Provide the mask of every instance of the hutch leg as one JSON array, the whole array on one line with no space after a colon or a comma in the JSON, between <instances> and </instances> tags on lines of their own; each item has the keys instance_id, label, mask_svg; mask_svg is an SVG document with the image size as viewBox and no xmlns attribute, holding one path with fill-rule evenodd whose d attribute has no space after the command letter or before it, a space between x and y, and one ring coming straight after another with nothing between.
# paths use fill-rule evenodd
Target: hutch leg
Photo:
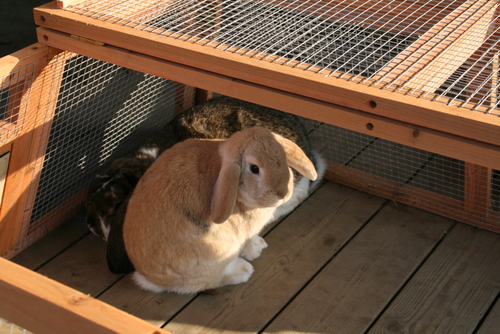
<instances>
[{"instance_id":1,"label":"hutch leg","mask_svg":"<svg viewBox=\"0 0 500 334\"><path fill-rule=\"evenodd\" d=\"M54 56L61 51L38 44L34 45L29 52L25 49L20 51L18 69L34 63L34 76L30 87L25 90L20 101L20 106L26 106L26 110L22 111L24 118L17 121L23 122L23 129L19 136L12 141L11 152L8 173L5 183L5 194L0 212L0 253L4 256L9 257L9 253L17 243L23 231L23 224L29 221L31 213L30 194L36 194L36 188L40 174L40 166L44 163L43 151L46 146L48 138L43 137L45 131L50 130L50 124L55 111L53 105L49 103L49 95L57 91L61 81L62 69L55 73Z\"/></svg>"}]
</instances>

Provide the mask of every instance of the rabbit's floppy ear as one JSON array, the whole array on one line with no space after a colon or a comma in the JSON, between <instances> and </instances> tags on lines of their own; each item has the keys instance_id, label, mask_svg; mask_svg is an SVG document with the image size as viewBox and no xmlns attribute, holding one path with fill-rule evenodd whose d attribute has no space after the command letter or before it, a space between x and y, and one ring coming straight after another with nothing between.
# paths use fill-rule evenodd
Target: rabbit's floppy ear
<instances>
[{"instance_id":1,"label":"rabbit's floppy ear","mask_svg":"<svg viewBox=\"0 0 500 334\"><path fill-rule=\"evenodd\" d=\"M213 222L220 224L227 220L232 212L237 198L241 169L240 165L233 161L225 161L223 160L221 168L213 190L211 201L211 218Z\"/></svg>"},{"instance_id":2,"label":"rabbit's floppy ear","mask_svg":"<svg viewBox=\"0 0 500 334\"><path fill-rule=\"evenodd\" d=\"M288 165L297 171L302 175L313 181L317 180L317 172L314 165L311 161L299 146L292 141L281 136L273 132L274 137L283 148L286 154L287 160Z\"/></svg>"}]
</instances>

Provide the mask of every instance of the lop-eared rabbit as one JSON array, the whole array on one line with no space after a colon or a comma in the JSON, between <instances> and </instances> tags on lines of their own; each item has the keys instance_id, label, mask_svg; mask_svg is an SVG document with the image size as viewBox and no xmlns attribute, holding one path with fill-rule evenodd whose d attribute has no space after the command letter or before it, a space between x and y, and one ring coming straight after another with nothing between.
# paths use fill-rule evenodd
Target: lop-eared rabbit
<instances>
[{"instance_id":1,"label":"lop-eared rabbit","mask_svg":"<svg viewBox=\"0 0 500 334\"><path fill-rule=\"evenodd\" d=\"M132 158L121 158L114 161L106 171L99 174L92 180L87 200L87 223L91 231L107 242L107 258L109 269L115 273L126 273L134 270L124 248L122 230L128 200L138 181L146 171L162 152L179 142L189 138L210 139L226 139L236 132L250 127L259 126L264 127L296 143L313 162L319 176L314 182L294 171L294 188L292 197L278 208L274 213L275 219L290 212L310 194L321 180L326 166L321 156L312 149L307 131L297 116L287 113L228 97L219 97L191 107L176 117L165 126L163 130L146 141Z\"/></svg>"},{"instance_id":2,"label":"lop-eared rabbit","mask_svg":"<svg viewBox=\"0 0 500 334\"><path fill-rule=\"evenodd\" d=\"M312 162L297 144L262 127L251 127L233 134L226 140L189 139L175 145L161 154L140 179L129 201L123 227L123 233L126 250L136 270L133 277L137 284L145 289L157 292L166 290L179 293L192 293L247 281L253 272L253 266L248 262L258 257L267 245L263 238L258 235L262 228L274 218L275 210L292 198L294 187L293 169L314 182L318 176Z\"/></svg>"}]
</instances>

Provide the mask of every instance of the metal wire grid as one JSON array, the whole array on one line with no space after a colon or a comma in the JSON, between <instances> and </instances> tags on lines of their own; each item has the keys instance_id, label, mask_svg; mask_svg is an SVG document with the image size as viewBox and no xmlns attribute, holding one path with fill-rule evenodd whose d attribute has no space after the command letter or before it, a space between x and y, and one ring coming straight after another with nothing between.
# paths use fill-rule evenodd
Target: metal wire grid
<instances>
[{"instance_id":1,"label":"metal wire grid","mask_svg":"<svg viewBox=\"0 0 500 334\"><path fill-rule=\"evenodd\" d=\"M500 172L493 171L492 179L482 186L478 186L477 182L467 178L465 162L432 153L341 128L325 124L321 124L311 127L311 135L314 145L330 163L329 172L340 175L345 178L353 177L356 184L361 186L364 190L391 198L395 196L402 197L413 197L415 202L424 203L428 201L427 208L438 209L440 214L460 221L455 212L462 212L467 204L467 188L474 189L475 201L485 204L479 207L471 207L466 223L473 223L477 225L494 227L498 228L500 224ZM479 166L468 166L468 175L479 175L481 171ZM354 174L344 174L340 171L338 166L345 166L354 170Z\"/></svg>"},{"instance_id":2,"label":"metal wire grid","mask_svg":"<svg viewBox=\"0 0 500 334\"><path fill-rule=\"evenodd\" d=\"M22 328L4 319L0 318L0 333L5 334L28 334L32 333L26 330L27 329L22 329Z\"/></svg>"},{"instance_id":3,"label":"metal wire grid","mask_svg":"<svg viewBox=\"0 0 500 334\"><path fill-rule=\"evenodd\" d=\"M28 191L28 200L21 229L21 235L15 249L22 249L45 234L53 227L54 218L72 208L82 207L82 190L87 187L92 177L114 159L129 154L173 117L179 92L179 84L160 78L93 59L69 53L63 53L57 57L56 67L65 68L58 90L55 86L49 102L56 111L52 120L49 114L46 120L30 187ZM61 72L55 69L54 75Z\"/></svg>"},{"instance_id":4,"label":"metal wire grid","mask_svg":"<svg viewBox=\"0 0 500 334\"><path fill-rule=\"evenodd\" d=\"M18 69L7 76L0 78L0 145L13 139L23 131L26 117L26 113L30 99L31 90L26 88L31 86L34 79L34 71L37 61L22 68Z\"/></svg>"},{"instance_id":5,"label":"metal wire grid","mask_svg":"<svg viewBox=\"0 0 500 334\"><path fill-rule=\"evenodd\" d=\"M465 1L434 0L422 1L381 0L375 1L269 0L209 0L201 1L175 0L167 2L158 1L116 0L99 1L85 0L65 8L69 11L146 31L282 64L316 72L321 75L342 78L435 100L437 94L448 98L440 101L473 109L480 107L490 113L500 115L497 105L498 85L498 56L500 28L491 23L498 18L492 15L496 1L478 1L452 20L447 21L447 16L460 10ZM447 57L435 60L436 51L453 47L447 43L458 36L467 35L470 29L472 35ZM479 46L482 54L472 55ZM479 22L472 28L471 21Z\"/></svg>"}]
</instances>

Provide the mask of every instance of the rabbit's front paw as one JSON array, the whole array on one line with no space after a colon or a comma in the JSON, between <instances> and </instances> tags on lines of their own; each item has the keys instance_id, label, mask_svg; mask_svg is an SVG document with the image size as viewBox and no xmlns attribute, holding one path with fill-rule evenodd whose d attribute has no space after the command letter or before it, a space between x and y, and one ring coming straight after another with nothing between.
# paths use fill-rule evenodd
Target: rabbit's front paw
<instances>
[{"instance_id":1,"label":"rabbit's front paw","mask_svg":"<svg viewBox=\"0 0 500 334\"><path fill-rule=\"evenodd\" d=\"M235 259L228 264L224 270L224 275L220 286L227 285L231 285L243 283L248 281L254 270L253 266L248 262L240 257L236 257Z\"/></svg>"},{"instance_id":2,"label":"rabbit's front paw","mask_svg":"<svg viewBox=\"0 0 500 334\"><path fill-rule=\"evenodd\" d=\"M263 249L267 248L267 244L263 238L257 235L256 235L251 238L247 240L240 254L240 256L244 258L249 261L251 261L257 258L261 255Z\"/></svg>"}]
</instances>

